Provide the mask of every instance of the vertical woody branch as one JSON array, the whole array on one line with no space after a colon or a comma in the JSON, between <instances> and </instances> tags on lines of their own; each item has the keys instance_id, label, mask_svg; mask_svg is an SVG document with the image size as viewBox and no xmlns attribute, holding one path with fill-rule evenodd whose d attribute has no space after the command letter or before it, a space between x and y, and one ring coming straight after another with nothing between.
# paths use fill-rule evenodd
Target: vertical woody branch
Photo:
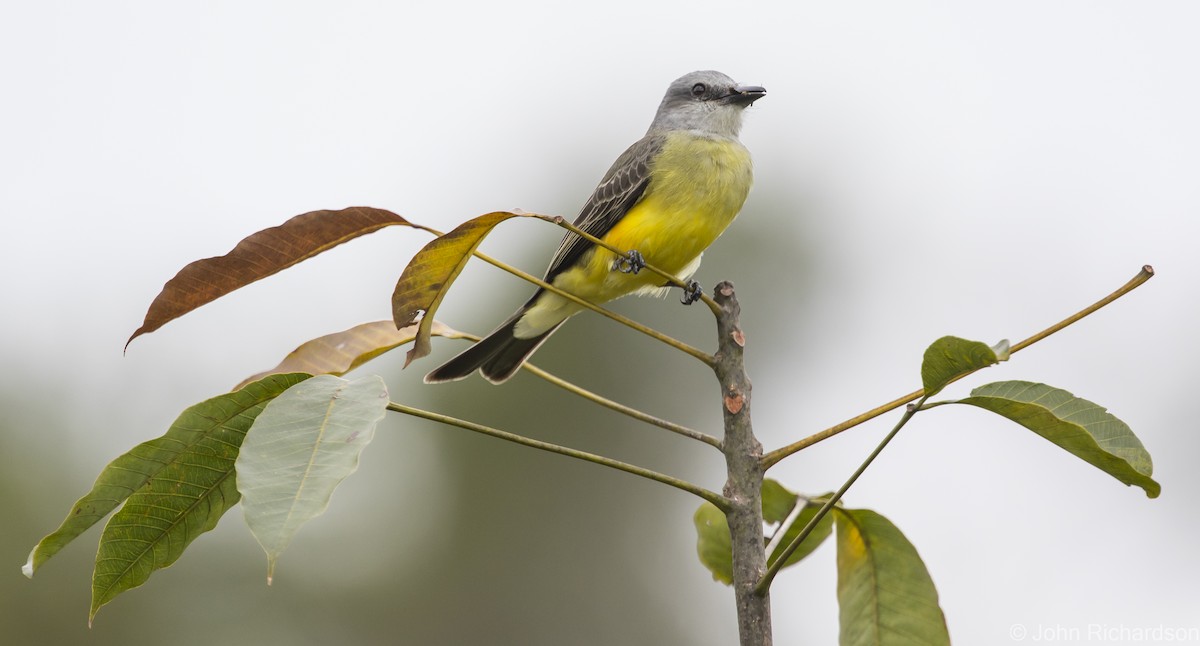
<instances>
[{"instance_id":1,"label":"vertical woody branch","mask_svg":"<svg viewBox=\"0 0 1200 646\"><path fill-rule=\"evenodd\" d=\"M715 357L714 370L721 386L725 431L723 447L726 458L728 479L723 493L732 503L727 518L731 536L734 586L739 623L740 643L744 646L768 646L772 643L769 592L757 593L756 586L766 570L761 493L763 480L762 447L753 434L750 415L751 385L744 368L743 353L745 338L739 324L740 310L732 283L722 282L714 289L714 299L721 309L717 319L718 347Z\"/></svg>"}]
</instances>

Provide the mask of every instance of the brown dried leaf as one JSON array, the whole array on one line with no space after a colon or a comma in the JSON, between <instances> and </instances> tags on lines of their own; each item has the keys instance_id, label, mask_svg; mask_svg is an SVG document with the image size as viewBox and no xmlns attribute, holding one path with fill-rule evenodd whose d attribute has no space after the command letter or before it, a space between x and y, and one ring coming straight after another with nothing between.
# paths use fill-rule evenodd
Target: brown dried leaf
<instances>
[{"instance_id":1,"label":"brown dried leaf","mask_svg":"<svg viewBox=\"0 0 1200 646\"><path fill-rule=\"evenodd\" d=\"M484 237L499 223L522 214L500 211L476 217L432 241L413 257L397 282L392 299L392 310L396 328L402 328L420 322L413 348L408 353L405 366L431 352L430 338L434 314L450 287Z\"/></svg>"},{"instance_id":2,"label":"brown dried leaf","mask_svg":"<svg viewBox=\"0 0 1200 646\"><path fill-rule=\"evenodd\" d=\"M394 225L401 225L428 230L386 210L368 207L351 207L340 210L320 210L297 215L281 225L262 230L242 240L227 255L199 260L188 264L166 283L147 311L143 324L127 341L126 346L136 337L156 330L166 323L239 288L267 277L357 237Z\"/></svg>"},{"instance_id":3,"label":"brown dried leaf","mask_svg":"<svg viewBox=\"0 0 1200 646\"><path fill-rule=\"evenodd\" d=\"M398 330L392 321L376 321L359 325L349 329L316 338L306 342L295 349L275 367L245 379L234 390L272 374L303 373L314 375L329 374L339 376L396 347L415 339L418 325L411 325ZM473 338L434 320L431 331L433 335L451 338Z\"/></svg>"}]
</instances>

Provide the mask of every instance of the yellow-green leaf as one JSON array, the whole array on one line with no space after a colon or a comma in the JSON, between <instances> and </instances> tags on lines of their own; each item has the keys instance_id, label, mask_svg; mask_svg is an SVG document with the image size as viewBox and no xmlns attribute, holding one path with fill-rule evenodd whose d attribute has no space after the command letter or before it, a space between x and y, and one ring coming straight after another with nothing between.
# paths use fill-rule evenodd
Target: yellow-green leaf
<instances>
[{"instance_id":1,"label":"yellow-green leaf","mask_svg":"<svg viewBox=\"0 0 1200 646\"><path fill-rule=\"evenodd\" d=\"M508 212L493 212L472 219L430 242L415 255L404 270L396 285L392 299L393 320L398 329L420 322L413 346L406 357L406 366L413 361L429 354L431 350L430 337L435 313L453 282L461 272L477 247L497 224L520 214Z\"/></svg>"},{"instance_id":2,"label":"yellow-green leaf","mask_svg":"<svg viewBox=\"0 0 1200 646\"><path fill-rule=\"evenodd\" d=\"M697 531L697 550L700 561L712 574L714 580L729 585L733 583L732 562L732 550L730 532L724 512L709 502L703 502L694 514L694 524Z\"/></svg>"},{"instance_id":3,"label":"yellow-green leaf","mask_svg":"<svg viewBox=\"0 0 1200 646\"><path fill-rule=\"evenodd\" d=\"M949 646L949 636L934 584L916 549L889 520L870 510L834 509L837 516L837 545L838 593L840 628L839 645L844 646Z\"/></svg>"},{"instance_id":4,"label":"yellow-green leaf","mask_svg":"<svg viewBox=\"0 0 1200 646\"><path fill-rule=\"evenodd\" d=\"M707 502L701 504L694 515L694 523L697 533L697 550L700 561L712 573L714 580L727 584L732 584L732 551L730 533L726 516L719 508ZM776 559L791 540L795 538L820 507L820 503L811 503L786 489L775 480L765 479L762 489L762 500L764 520L767 524L779 524L790 518L794 521L786 528L779 530L785 533L773 551L772 560ZM789 558L784 567L793 565L811 553L830 535L832 526L831 517L827 515ZM795 506L802 499L805 505L797 514L791 514Z\"/></svg>"},{"instance_id":5,"label":"yellow-green leaf","mask_svg":"<svg viewBox=\"0 0 1200 646\"><path fill-rule=\"evenodd\" d=\"M927 348L924 354L921 370L924 392L926 396L932 396L941 390L948 384L965 375L1008 358L1008 341L1002 341L993 347L977 341L972 341L951 336L946 336L937 340Z\"/></svg>"}]
</instances>

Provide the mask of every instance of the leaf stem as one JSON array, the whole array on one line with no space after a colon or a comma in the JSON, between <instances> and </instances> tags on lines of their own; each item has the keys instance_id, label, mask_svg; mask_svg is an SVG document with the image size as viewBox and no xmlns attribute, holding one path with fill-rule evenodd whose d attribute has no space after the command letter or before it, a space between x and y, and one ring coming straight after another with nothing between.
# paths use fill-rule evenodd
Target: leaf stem
<instances>
[{"instance_id":1,"label":"leaf stem","mask_svg":"<svg viewBox=\"0 0 1200 646\"><path fill-rule=\"evenodd\" d=\"M772 451L763 457L763 469L768 469L783 459L799 451L885 413L923 397L924 390L917 390L789 445ZM1154 276L1154 269L1149 265L1144 265L1137 275L1112 293L1069 317L1011 346L1010 355L1044 339L1049 336L1090 315L1132 291ZM947 382L952 383L974 373L969 371Z\"/></svg>"},{"instance_id":2,"label":"leaf stem","mask_svg":"<svg viewBox=\"0 0 1200 646\"><path fill-rule=\"evenodd\" d=\"M590 462L622 471L677 488L697 496L711 503L724 511L730 508L730 501L723 496L686 481L647 469L594 454L551 443L536 440L483 425L389 401L387 408L393 411L461 428L525 446Z\"/></svg>"},{"instance_id":3,"label":"leaf stem","mask_svg":"<svg viewBox=\"0 0 1200 646\"><path fill-rule=\"evenodd\" d=\"M686 437L700 441L722 450L722 441L712 436L652 415L602 396L526 362L522 367L534 375L554 385L595 403L640 421ZM462 338L476 342L480 341L481 337L466 333L459 333Z\"/></svg>"},{"instance_id":4,"label":"leaf stem","mask_svg":"<svg viewBox=\"0 0 1200 646\"><path fill-rule=\"evenodd\" d=\"M926 397L922 397L917 404L909 406L902 417L894 427L842 486L838 491L833 494L793 540L785 548L774 562L770 564L767 571L756 587L755 592L759 594L765 594L776 576L799 546L815 529L818 524L856 481L882 451L924 404Z\"/></svg>"},{"instance_id":5,"label":"leaf stem","mask_svg":"<svg viewBox=\"0 0 1200 646\"><path fill-rule=\"evenodd\" d=\"M1038 333L1011 346L1010 352L1016 352L1045 338L1088 316L1137 288L1154 276L1154 269L1149 265L1144 265L1137 275L1112 293L1086 308Z\"/></svg>"},{"instance_id":6,"label":"leaf stem","mask_svg":"<svg viewBox=\"0 0 1200 646\"><path fill-rule=\"evenodd\" d=\"M523 368L546 381L561 388L595 403L635 419L677 434L706 443L720 450L722 446L721 440L707 434L657 417L604 397L530 364L526 363Z\"/></svg>"}]
</instances>

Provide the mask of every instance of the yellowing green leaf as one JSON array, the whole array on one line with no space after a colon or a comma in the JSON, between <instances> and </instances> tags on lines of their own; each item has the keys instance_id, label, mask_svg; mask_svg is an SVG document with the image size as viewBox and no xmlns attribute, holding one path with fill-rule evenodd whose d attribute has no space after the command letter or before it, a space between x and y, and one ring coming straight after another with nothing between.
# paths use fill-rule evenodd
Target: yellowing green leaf
<instances>
[{"instance_id":1,"label":"yellowing green leaf","mask_svg":"<svg viewBox=\"0 0 1200 646\"><path fill-rule=\"evenodd\" d=\"M493 212L472 219L430 242L411 259L398 281L392 297L393 320L398 329L420 322L413 348L407 354L406 364L429 354L431 350L430 338L434 315L453 282L461 272L477 247L497 224L520 214L508 212Z\"/></svg>"},{"instance_id":2,"label":"yellowing green leaf","mask_svg":"<svg viewBox=\"0 0 1200 646\"><path fill-rule=\"evenodd\" d=\"M933 582L916 549L889 520L870 510L834 509L837 516L837 545L838 593L840 628L839 645L844 646L949 646L949 636Z\"/></svg>"}]
</instances>

